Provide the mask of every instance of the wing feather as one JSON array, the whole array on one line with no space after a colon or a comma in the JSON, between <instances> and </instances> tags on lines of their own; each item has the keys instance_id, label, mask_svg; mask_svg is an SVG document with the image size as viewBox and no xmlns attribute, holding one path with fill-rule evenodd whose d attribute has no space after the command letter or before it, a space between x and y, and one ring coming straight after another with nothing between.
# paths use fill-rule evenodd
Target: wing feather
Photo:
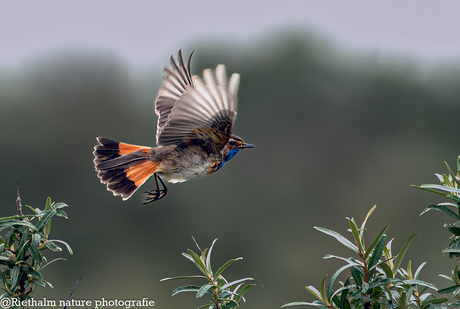
<instances>
[{"instance_id":1,"label":"wing feather","mask_svg":"<svg viewBox=\"0 0 460 309\"><path fill-rule=\"evenodd\" d=\"M203 71L203 80L197 76L191 76L190 72L191 54L185 65L180 50L177 59L171 58L171 68L166 68L162 86L156 101L156 112L159 116L157 130L157 145L162 146L187 142L206 143L212 140L214 144L221 148L225 145L232 131L233 123L236 117L237 97L239 81L239 74L233 74L228 83L226 70L224 65L218 65L214 73L209 68Z\"/></svg>"},{"instance_id":2,"label":"wing feather","mask_svg":"<svg viewBox=\"0 0 460 309\"><path fill-rule=\"evenodd\" d=\"M181 50L179 50L177 58L180 64L178 66L176 61L172 55L170 60L172 69L165 67L164 71L163 84L159 91L158 97L155 102L155 111L158 116L157 133L157 141L158 139L158 135L163 129L169 118L171 110L175 104L186 91L186 87L191 85L192 83L190 72L190 64L193 53L192 51L185 66L184 63Z\"/></svg>"}]
</instances>

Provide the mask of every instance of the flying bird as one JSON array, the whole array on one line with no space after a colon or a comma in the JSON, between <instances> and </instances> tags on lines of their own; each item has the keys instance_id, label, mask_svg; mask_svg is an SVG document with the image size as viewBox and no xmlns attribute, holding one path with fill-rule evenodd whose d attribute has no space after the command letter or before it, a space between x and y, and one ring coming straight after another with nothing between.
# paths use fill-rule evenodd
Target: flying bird
<instances>
[{"instance_id":1,"label":"flying bird","mask_svg":"<svg viewBox=\"0 0 460 309\"><path fill-rule=\"evenodd\" d=\"M171 55L170 64L171 68L165 66L162 86L155 102L155 111L158 116L156 142L158 147L150 147L127 144L102 137L97 138L99 145L94 147L94 165L100 179L115 196L120 196L126 201L148 179L153 176L155 180L156 188L148 192L145 204L158 200L166 196L168 190L164 182L166 180L172 183L177 183L216 172L242 149L255 147L247 144L239 137L232 134L233 126L237 113L237 99L240 77L239 73L233 73L228 82L225 65L219 64L213 73L210 69L203 70L203 81L198 75L191 76L190 65L193 51L185 64L180 50L179 50L177 60Z\"/></svg>"}]
</instances>

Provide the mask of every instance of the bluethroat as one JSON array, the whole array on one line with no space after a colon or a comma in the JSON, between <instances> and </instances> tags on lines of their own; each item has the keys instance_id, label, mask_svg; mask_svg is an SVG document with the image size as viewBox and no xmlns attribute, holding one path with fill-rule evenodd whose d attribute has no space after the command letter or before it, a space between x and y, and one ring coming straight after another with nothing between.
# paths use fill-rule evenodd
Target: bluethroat
<instances>
[{"instance_id":1,"label":"bluethroat","mask_svg":"<svg viewBox=\"0 0 460 309\"><path fill-rule=\"evenodd\" d=\"M162 87L155 102L155 111L158 116L156 142L158 146L154 148L128 144L101 137L96 138L99 143L93 152L95 168L100 179L115 196L119 195L126 201L148 179L153 175L155 180L156 188L147 194L146 204L166 197L167 189L163 179L173 183L177 183L216 172L242 149L255 147L250 144L246 144L241 138L232 134L233 125L237 114L237 95L240 77L239 73L234 73L228 82L225 66L221 64L216 67L215 74L209 69L203 70L203 79L190 73L190 65L193 51L190 55L185 66L180 49L176 60L172 55L170 62L171 68L165 67Z\"/></svg>"}]
</instances>

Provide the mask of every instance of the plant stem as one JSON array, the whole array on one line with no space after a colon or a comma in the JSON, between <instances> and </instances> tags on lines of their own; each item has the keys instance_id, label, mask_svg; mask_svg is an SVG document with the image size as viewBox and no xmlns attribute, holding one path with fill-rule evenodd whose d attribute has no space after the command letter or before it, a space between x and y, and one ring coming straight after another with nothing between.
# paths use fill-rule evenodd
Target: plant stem
<instances>
[{"instance_id":1,"label":"plant stem","mask_svg":"<svg viewBox=\"0 0 460 309\"><path fill-rule=\"evenodd\" d=\"M22 209L21 199L20 196L19 185L17 182L17 197L16 201L17 207L17 211L19 216L23 216Z\"/></svg>"}]
</instances>

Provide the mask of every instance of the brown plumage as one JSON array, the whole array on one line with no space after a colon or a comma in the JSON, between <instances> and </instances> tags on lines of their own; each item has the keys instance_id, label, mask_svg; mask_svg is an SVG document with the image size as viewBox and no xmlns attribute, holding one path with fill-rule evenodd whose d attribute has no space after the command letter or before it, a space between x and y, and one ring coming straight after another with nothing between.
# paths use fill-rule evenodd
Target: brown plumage
<instances>
[{"instance_id":1,"label":"brown plumage","mask_svg":"<svg viewBox=\"0 0 460 309\"><path fill-rule=\"evenodd\" d=\"M162 85L155 103L155 110L158 116L157 135L157 148L126 144L105 138L97 138L99 143L94 150L94 164L102 183L107 184L107 189L126 200L150 177L154 175L157 188L149 193L147 203L163 198L168 193L162 178L174 183L181 182L217 171L241 149L254 147L253 145L245 144L242 139L232 134L233 124L236 118L237 96L240 75L235 72L227 83L225 66L218 65L214 74L208 69L203 71L204 82L197 76L191 76L190 65L192 53L185 64L180 50L177 61L171 56L171 69L166 67Z\"/></svg>"}]
</instances>

